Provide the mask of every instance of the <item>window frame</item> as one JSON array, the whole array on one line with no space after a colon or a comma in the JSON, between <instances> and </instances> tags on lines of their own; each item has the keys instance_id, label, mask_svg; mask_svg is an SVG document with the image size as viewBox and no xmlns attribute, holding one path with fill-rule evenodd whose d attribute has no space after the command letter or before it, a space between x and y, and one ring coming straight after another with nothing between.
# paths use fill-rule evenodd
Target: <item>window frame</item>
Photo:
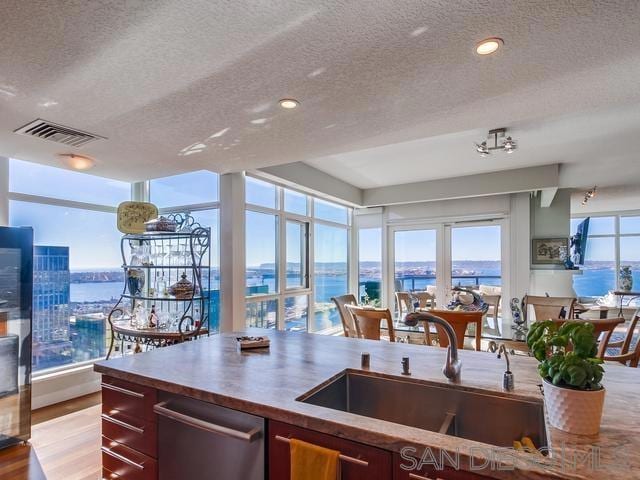
<instances>
[{"instance_id":1,"label":"window frame","mask_svg":"<svg viewBox=\"0 0 640 480\"><path fill-rule=\"evenodd\" d=\"M640 233L620 233L620 219L623 217L629 217L640 216L640 210L625 210L627 211L609 212L587 213L580 214L576 212L571 214L570 220L577 219L610 217L614 217L614 229L613 233L588 235L587 239L594 238L614 238L614 267L615 289L619 291L619 272L621 265L620 248L621 238L628 237L640 237ZM573 231L570 231L570 236L573 236ZM595 298L593 297L580 297L583 298Z\"/></svg>"},{"instance_id":2,"label":"window frame","mask_svg":"<svg viewBox=\"0 0 640 480\"><path fill-rule=\"evenodd\" d=\"M11 201L15 201L38 205L43 205L105 213L117 214L117 206L113 206L72 200L68 200L55 197L28 194L12 191L7 191L7 197L8 210L10 210ZM34 371L32 373L33 379L46 378L51 375L57 375L69 371L82 368L104 359L104 356L93 359L61 365ZM131 192L134 192L133 184L131 184ZM9 175L11 174L9 165Z\"/></svg>"},{"instance_id":3,"label":"window frame","mask_svg":"<svg viewBox=\"0 0 640 480\"><path fill-rule=\"evenodd\" d=\"M315 314L315 254L314 250L315 234L315 225L320 224L345 229L347 233L347 286L351 288L351 281L353 250L353 208L348 205L331 200L324 199L294 187L276 182L251 172L246 172L245 176L269 183L276 187L276 208L271 208L249 203L245 202L245 211L251 211L278 216L278 226L276 240L276 262L278 266L278 292L266 294L245 295L245 306L250 303L276 299L278 303L276 330L284 330L286 326L285 317L285 304L287 298L306 295L308 299L307 304L307 332L310 317ZM289 220L306 224L307 235L306 240L306 286L286 288L286 225ZM347 223L334 222L315 218L315 198L347 208ZM285 189L305 195L307 203L307 216L286 211L284 203Z\"/></svg>"}]
</instances>

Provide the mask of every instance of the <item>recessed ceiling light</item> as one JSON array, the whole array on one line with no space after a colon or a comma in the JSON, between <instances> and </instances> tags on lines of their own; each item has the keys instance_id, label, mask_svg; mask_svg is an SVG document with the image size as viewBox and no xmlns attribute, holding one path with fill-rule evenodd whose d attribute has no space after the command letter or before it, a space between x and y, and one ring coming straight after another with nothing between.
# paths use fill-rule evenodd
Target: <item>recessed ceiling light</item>
<instances>
[{"instance_id":1,"label":"recessed ceiling light","mask_svg":"<svg viewBox=\"0 0 640 480\"><path fill-rule=\"evenodd\" d=\"M283 108L288 109L293 109L299 106L299 102L297 100L293 99L282 99L279 101L279 105Z\"/></svg>"},{"instance_id":2,"label":"recessed ceiling light","mask_svg":"<svg viewBox=\"0 0 640 480\"><path fill-rule=\"evenodd\" d=\"M63 162L69 167L76 170L87 170L95 166L95 160L89 157L81 155L73 154L59 154Z\"/></svg>"},{"instance_id":3,"label":"recessed ceiling light","mask_svg":"<svg viewBox=\"0 0 640 480\"><path fill-rule=\"evenodd\" d=\"M497 37L492 37L483 40L479 42L476 46L476 52L480 55L488 55L493 53L497 51L504 43L502 39Z\"/></svg>"}]
</instances>

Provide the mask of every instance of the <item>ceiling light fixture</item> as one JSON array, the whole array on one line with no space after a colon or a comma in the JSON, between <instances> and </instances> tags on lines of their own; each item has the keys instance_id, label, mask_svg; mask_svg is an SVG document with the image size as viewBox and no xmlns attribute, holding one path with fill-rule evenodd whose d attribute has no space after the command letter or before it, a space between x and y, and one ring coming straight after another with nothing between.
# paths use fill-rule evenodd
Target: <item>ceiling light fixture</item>
<instances>
[{"instance_id":1,"label":"ceiling light fixture","mask_svg":"<svg viewBox=\"0 0 640 480\"><path fill-rule=\"evenodd\" d=\"M500 150L510 154L514 152L517 148L517 142L510 136L506 137L501 144L497 143L499 138L504 138L506 134L506 128L499 128L488 131L488 141L481 142L480 144L475 143L476 150L482 157L486 157L493 151ZM493 146L488 146L488 142L493 143Z\"/></svg>"},{"instance_id":2,"label":"ceiling light fixture","mask_svg":"<svg viewBox=\"0 0 640 480\"><path fill-rule=\"evenodd\" d=\"M476 53L480 55L489 55L495 53L504 43L503 39L496 37L491 37L481 41L476 44Z\"/></svg>"},{"instance_id":3,"label":"ceiling light fixture","mask_svg":"<svg viewBox=\"0 0 640 480\"><path fill-rule=\"evenodd\" d=\"M293 109L299 106L299 102L297 100L293 99L281 99L280 101L279 99L279 104L282 108L289 109Z\"/></svg>"},{"instance_id":4,"label":"ceiling light fixture","mask_svg":"<svg viewBox=\"0 0 640 480\"><path fill-rule=\"evenodd\" d=\"M487 157L490 153L486 141L484 141L480 144L476 144L476 149L479 154L483 157Z\"/></svg>"},{"instance_id":5,"label":"ceiling light fixture","mask_svg":"<svg viewBox=\"0 0 640 480\"><path fill-rule=\"evenodd\" d=\"M94 159L83 155L71 154L61 154L59 155L62 159L63 163L69 167L76 170L87 170L95 166L96 163Z\"/></svg>"},{"instance_id":6,"label":"ceiling light fixture","mask_svg":"<svg viewBox=\"0 0 640 480\"><path fill-rule=\"evenodd\" d=\"M597 188L597 186L594 186L594 187L586 192L583 200L581 203L583 206L587 204L588 201L592 198L596 196Z\"/></svg>"}]
</instances>

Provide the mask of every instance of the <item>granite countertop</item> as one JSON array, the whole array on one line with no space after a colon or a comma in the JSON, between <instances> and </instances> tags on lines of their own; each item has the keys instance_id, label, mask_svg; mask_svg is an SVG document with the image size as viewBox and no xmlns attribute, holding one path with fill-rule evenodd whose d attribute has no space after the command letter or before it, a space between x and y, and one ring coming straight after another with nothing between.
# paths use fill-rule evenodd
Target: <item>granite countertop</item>
<instances>
[{"instance_id":1,"label":"granite countertop","mask_svg":"<svg viewBox=\"0 0 640 480\"><path fill-rule=\"evenodd\" d=\"M489 456L486 444L300 402L296 398L347 369L360 370L360 353L367 350L371 355L370 371L386 375L400 376L402 356L411 357L412 381L448 383L441 371L447 350L441 348L298 333L255 330L251 334L267 335L272 339L269 350L238 351L235 338L239 334L223 334L152 351L96 363L94 370L122 379L195 398L396 452L407 446L423 451L425 446L459 454L463 465L468 465L472 456L474 465L497 459ZM499 457L503 462L502 469L496 468L481 473L503 479L579 478L640 479L640 412L633 401L640 396L640 375L638 370L615 364L607 364L604 384L607 390L601 431L598 437L577 437L549 427L550 458L515 451ZM458 388L490 390L501 395L542 402L535 359L518 356L510 358L516 386L513 392L501 392L501 385L504 361L496 359L493 353L460 350L462 373Z\"/></svg>"}]
</instances>

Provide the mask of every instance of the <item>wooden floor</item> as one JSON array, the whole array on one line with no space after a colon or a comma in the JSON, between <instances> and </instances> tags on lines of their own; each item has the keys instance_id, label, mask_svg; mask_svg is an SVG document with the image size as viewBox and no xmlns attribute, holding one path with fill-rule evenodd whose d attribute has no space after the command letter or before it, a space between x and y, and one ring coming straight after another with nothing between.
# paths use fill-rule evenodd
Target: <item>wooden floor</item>
<instances>
[{"instance_id":1,"label":"wooden floor","mask_svg":"<svg viewBox=\"0 0 640 480\"><path fill-rule=\"evenodd\" d=\"M100 394L94 394L35 411L33 415L31 446L17 446L0 451L0 479L25 480L43 480L42 470L47 480L97 480L101 478L100 437Z\"/></svg>"}]
</instances>

